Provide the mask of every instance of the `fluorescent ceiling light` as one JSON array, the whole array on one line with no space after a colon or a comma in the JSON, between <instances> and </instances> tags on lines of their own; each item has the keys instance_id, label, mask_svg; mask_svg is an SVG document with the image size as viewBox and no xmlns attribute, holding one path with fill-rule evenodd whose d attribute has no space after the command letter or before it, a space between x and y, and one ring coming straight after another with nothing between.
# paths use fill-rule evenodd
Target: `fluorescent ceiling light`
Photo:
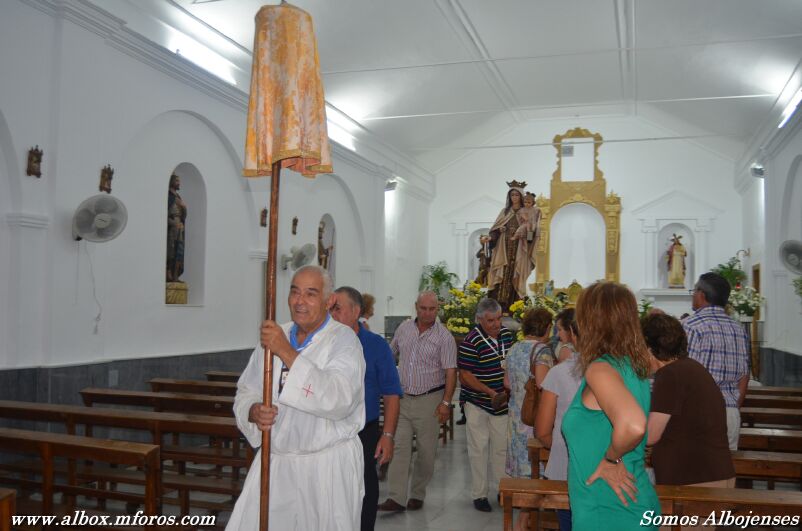
<instances>
[{"instance_id":1,"label":"fluorescent ceiling light","mask_svg":"<svg viewBox=\"0 0 802 531\"><path fill-rule=\"evenodd\" d=\"M782 119L777 128L782 128L790 119L793 115L802 99L802 88L800 88L794 95L789 102L785 108L782 113Z\"/></svg>"},{"instance_id":2,"label":"fluorescent ceiling light","mask_svg":"<svg viewBox=\"0 0 802 531\"><path fill-rule=\"evenodd\" d=\"M356 151L354 141L354 137L344 129L335 123L331 119L327 119L327 123L328 137L344 147L352 151Z\"/></svg>"},{"instance_id":3,"label":"fluorescent ceiling light","mask_svg":"<svg viewBox=\"0 0 802 531\"><path fill-rule=\"evenodd\" d=\"M175 53L184 57L188 60L219 78L233 85L236 85L236 81L231 73L233 65L223 57L197 41L182 33L177 32L172 35L169 46L169 49Z\"/></svg>"}]
</instances>

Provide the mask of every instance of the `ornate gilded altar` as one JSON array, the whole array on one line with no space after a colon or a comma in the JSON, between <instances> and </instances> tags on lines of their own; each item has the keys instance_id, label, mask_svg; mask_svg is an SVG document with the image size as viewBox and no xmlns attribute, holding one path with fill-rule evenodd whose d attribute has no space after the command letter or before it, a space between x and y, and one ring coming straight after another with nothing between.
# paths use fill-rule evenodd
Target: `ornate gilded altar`
<instances>
[{"instance_id":1,"label":"ornate gilded altar","mask_svg":"<svg viewBox=\"0 0 802 531\"><path fill-rule=\"evenodd\" d=\"M550 198L542 195L537 198L537 204L542 214L540 225L541 234L536 253L536 280L530 287L535 293L543 293L545 284L550 278L550 223L559 209L571 203L584 203L596 209L602 216L605 226L605 280L619 281L620 263L619 247L620 237L620 222L621 202L620 197L612 192L607 192L606 181L598 165L598 152L603 140L600 134L577 127L554 137L553 144L557 152L557 168L553 174L550 187ZM593 180L564 182L562 178L563 160L563 140L568 139L593 139ZM554 288L555 292L563 291L568 292L569 288Z\"/></svg>"}]
</instances>

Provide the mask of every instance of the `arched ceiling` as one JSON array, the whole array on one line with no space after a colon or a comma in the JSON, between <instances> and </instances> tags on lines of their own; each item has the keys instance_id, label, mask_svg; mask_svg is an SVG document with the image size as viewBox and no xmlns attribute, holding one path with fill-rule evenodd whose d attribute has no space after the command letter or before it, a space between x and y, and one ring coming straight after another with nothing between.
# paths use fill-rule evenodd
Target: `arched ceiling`
<instances>
[{"instance_id":1,"label":"arched ceiling","mask_svg":"<svg viewBox=\"0 0 802 531\"><path fill-rule=\"evenodd\" d=\"M777 108L799 87L802 52L802 2L793 0L351 0L297 0L292 3L310 12L315 23L327 101L357 123L352 132L356 136L372 133L414 159L435 174L471 146L487 145L503 130L531 120L609 116L640 116L679 137L689 137L727 158L737 160L756 131L778 115ZM97 4L136 26L133 10L178 29L190 18L227 37L218 43L198 37L233 62L247 81L254 16L265 0L93 0Z\"/></svg>"}]
</instances>

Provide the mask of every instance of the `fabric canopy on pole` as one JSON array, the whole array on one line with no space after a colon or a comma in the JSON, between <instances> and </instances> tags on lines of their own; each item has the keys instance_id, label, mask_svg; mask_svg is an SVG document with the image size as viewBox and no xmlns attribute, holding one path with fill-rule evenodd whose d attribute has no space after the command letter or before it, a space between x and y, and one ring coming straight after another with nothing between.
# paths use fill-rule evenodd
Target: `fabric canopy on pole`
<instances>
[{"instance_id":1,"label":"fabric canopy on pole","mask_svg":"<svg viewBox=\"0 0 802 531\"><path fill-rule=\"evenodd\" d=\"M327 133L325 103L316 43L311 16L302 9L283 3L262 7L256 16L251 87L247 122L244 173L246 177L271 175L270 208L265 286L266 296L265 319L275 321L276 262L278 233L279 183L281 168L288 168L308 177L332 172L330 149ZM259 527L263 531L269 529L270 457L271 441L270 432L262 432L260 487ZM271 408L273 400L273 353L265 348L263 405Z\"/></svg>"},{"instance_id":2,"label":"fabric canopy on pole","mask_svg":"<svg viewBox=\"0 0 802 531\"><path fill-rule=\"evenodd\" d=\"M307 177L333 172L327 131L324 93L320 73L318 54L312 19L308 12L288 4L263 6L256 15L256 24L245 152L244 176L270 175L273 163L280 162L280 168L289 168Z\"/></svg>"}]
</instances>

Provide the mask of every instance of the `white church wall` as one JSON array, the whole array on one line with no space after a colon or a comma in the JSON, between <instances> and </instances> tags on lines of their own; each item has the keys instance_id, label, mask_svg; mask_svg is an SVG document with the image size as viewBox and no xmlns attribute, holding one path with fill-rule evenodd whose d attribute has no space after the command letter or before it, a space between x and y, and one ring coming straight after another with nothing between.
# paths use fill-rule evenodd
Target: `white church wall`
<instances>
[{"instance_id":1,"label":"white church wall","mask_svg":"<svg viewBox=\"0 0 802 531\"><path fill-rule=\"evenodd\" d=\"M707 234L704 265L707 269L735 254L741 242L741 200L732 186L733 163L689 141L616 142L638 136L658 136L667 134L648 123L632 117L573 120L545 120L520 124L495 140L496 144L550 144L554 136L579 126L601 134L606 141L599 149L599 165L607 182L607 189L621 195L621 280L635 291L648 287L644 267L644 249L647 238L633 209L677 190L717 208ZM460 261L454 219L467 218L479 225L490 226L497 215L508 188L504 181L521 180L528 182L527 191L549 195L549 184L557 162L556 150L550 145L523 148L496 148L476 151L464 157L438 174L438 186L431 210L430 262L445 260L453 266ZM498 209L490 201L477 201L483 197L498 199Z\"/></svg>"},{"instance_id":2,"label":"white church wall","mask_svg":"<svg viewBox=\"0 0 802 531\"><path fill-rule=\"evenodd\" d=\"M767 300L765 311L764 347L802 356L802 301L794 292L791 282L798 276L781 265L778 246L785 240L802 240L802 153L802 120L797 118L785 126L793 129L782 143L771 151L764 164L766 169L765 188L765 238L764 265L761 269L761 284Z\"/></svg>"},{"instance_id":3,"label":"white church wall","mask_svg":"<svg viewBox=\"0 0 802 531\"><path fill-rule=\"evenodd\" d=\"M386 297L383 301L377 297L377 307L384 306L388 315L414 315L414 303L417 296L422 267L429 262L426 245L427 235L431 234L429 223L429 204L428 200L406 189L402 183L395 190L385 192L385 250L386 272Z\"/></svg>"},{"instance_id":4,"label":"white church wall","mask_svg":"<svg viewBox=\"0 0 802 531\"><path fill-rule=\"evenodd\" d=\"M741 191L743 218L742 229L745 249L749 251L750 255L742 258L742 266L752 281L752 267L760 264L763 278L767 272L765 270L766 254L765 233L766 229L765 180L761 178L748 178L746 188Z\"/></svg>"},{"instance_id":5,"label":"white church wall","mask_svg":"<svg viewBox=\"0 0 802 531\"><path fill-rule=\"evenodd\" d=\"M18 250L8 267L0 266L0 284L11 291L0 314L5 339L0 345L0 368L74 364L119 359L233 350L251 347L256 343L263 306L266 229L259 228L259 210L268 203L268 178L247 180L240 175L245 128L244 100L198 70L195 79L179 80L138 59L137 52L99 33L93 19L76 23L22 2L3 2L0 10L0 136L3 158L0 162L3 226L0 239ZM374 292L378 301L374 329L382 330L384 310L384 182L388 175L381 167L335 145L334 174L310 180L286 170L282 174L278 253L285 254L294 245L317 242L317 223L323 214L330 214L337 225L336 281ZM164 304L167 181L171 171L184 162L196 167L206 191L205 252L201 300L183 307ZM129 219L127 228L116 240L101 244L74 241L71 236L71 216L81 200L97 193L100 169L108 163L115 168L111 194L127 204ZM421 219L422 232L398 237L399 246L409 250L426 227L427 203L414 198L400 202L397 217ZM44 149L43 178L24 177L26 149L36 144ZM289 318L286 302L290 272L278 271L277 316L281 322ZM426 249L409 251L408 261L420 269ZM401 270L396 273L403 290L415 274ZM12 182L20 189L11 203L5 192ZM98 307L93 296L93 272L95 293L103 310L95 333ZM299 217L298 236L290 235L292 217Z\"/></svg>"}]
</instances>

